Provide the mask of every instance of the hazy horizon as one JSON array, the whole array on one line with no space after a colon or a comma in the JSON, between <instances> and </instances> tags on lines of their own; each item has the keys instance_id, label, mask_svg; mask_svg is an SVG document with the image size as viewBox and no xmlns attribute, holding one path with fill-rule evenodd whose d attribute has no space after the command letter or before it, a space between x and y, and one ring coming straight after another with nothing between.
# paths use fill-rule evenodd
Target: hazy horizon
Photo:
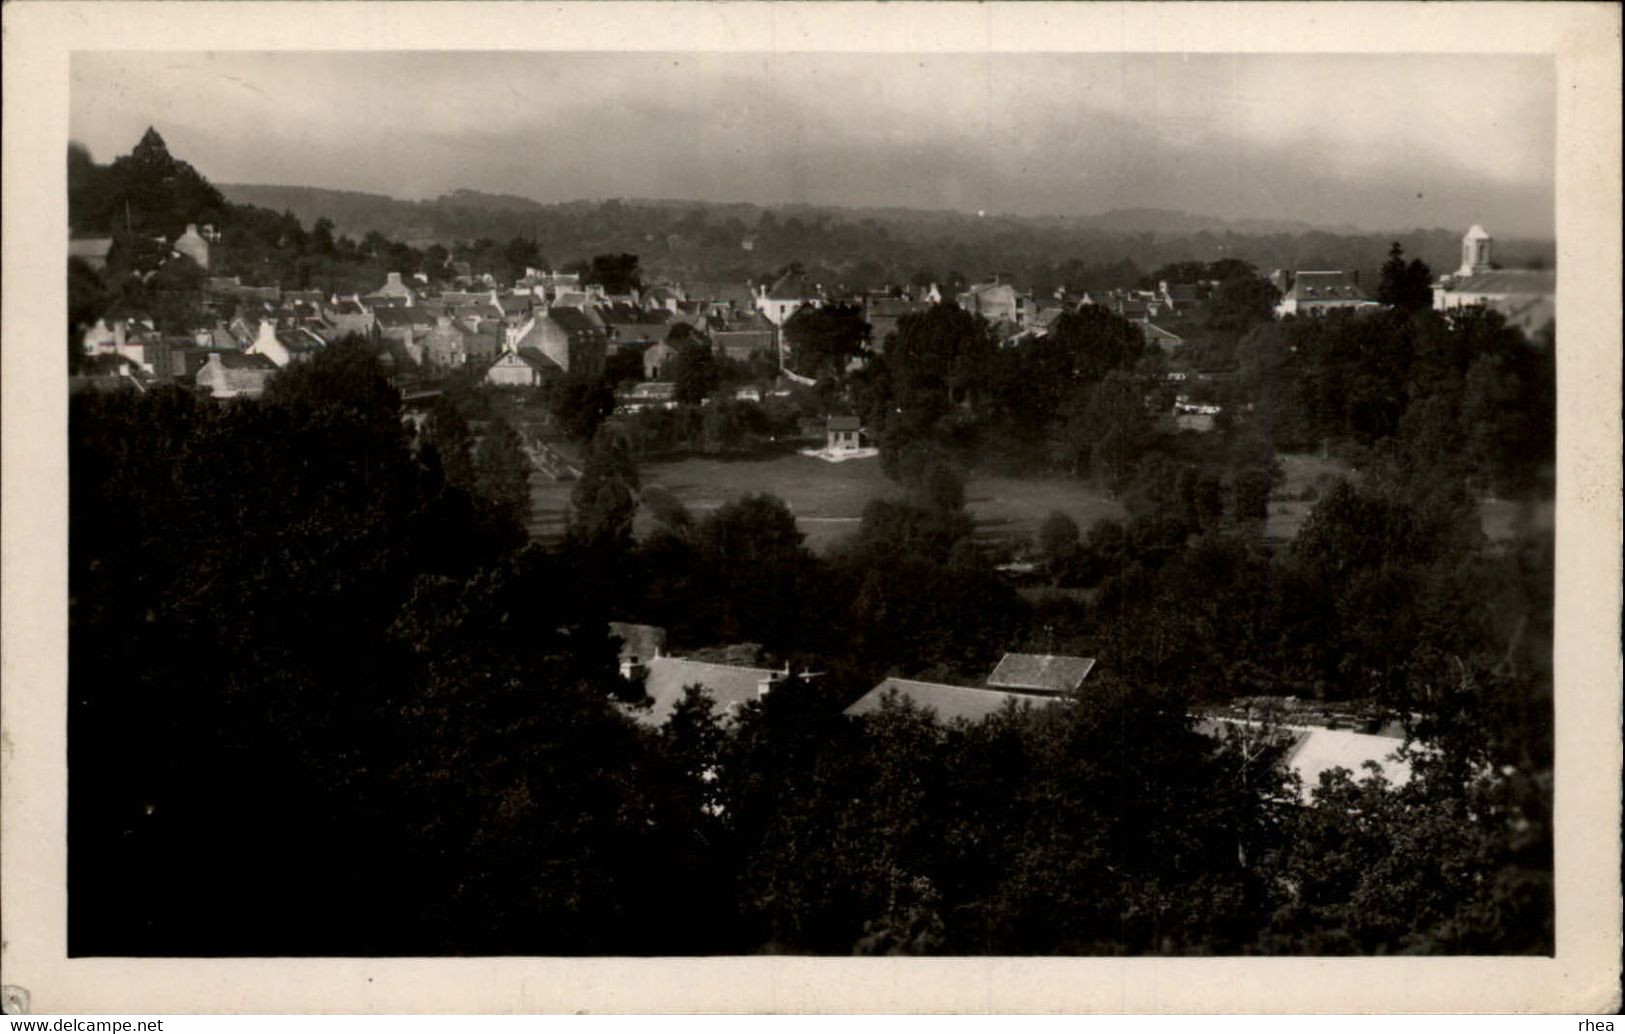
<instances>
[{"instance_id":1,"label":"hazy horizon","mask_svg":"<svg viewBox=\"0 0 1625 1034\"><path fill-rule=\"evenodd\" d=\"M1291 55L682 53L437 52L77 53L72 57L69 135L102 163L129 151L150 123L177 154L215 182L351 190L413 200L469 189L552 203L604 198L911 208L1025 216L1090 216L1123 209L1167 209L1227 220L1286 220L1375 232L1485 224L1496 236L1553 237L1555 214L1555 64L1547 57L1492 55Z\"/></svg>"}]
</instances>

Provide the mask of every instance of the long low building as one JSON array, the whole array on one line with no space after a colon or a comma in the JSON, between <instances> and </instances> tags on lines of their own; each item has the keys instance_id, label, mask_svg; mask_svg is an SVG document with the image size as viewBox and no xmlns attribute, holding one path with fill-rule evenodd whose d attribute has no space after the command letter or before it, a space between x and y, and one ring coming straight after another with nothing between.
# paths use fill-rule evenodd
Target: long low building
<instances>
[{"instance_id":1,"label":"long low building","mask_svg":"<svg viewBox=\"0 0 1625 1034\"><path fill-rule=\"evenodd\" d=\"M1059 701L1056 696L918 681L893 677L885 679L844 710L848 716L861 716L879 711L888 699L905 700L923 710L934 712L940 720L947 722L959 719L974 723L983 720L1009 706L1046 706Z\"/></svg>"},{"instance_id":2,"label":"long low building","mask_svg":"<svg viewBox=\"0 0 1625 1034\"><path fill-rule=\"evenodd\" d=\"M1368 775L1367 762L1375 763L1384 778L1395 787L1409 783L1412 773L1409 762L1396 756L1405 741L1396 737L1314 726L1277 726L1272 730L1284 752L1284 761L1288 769L1301 779L1300 795L1304 803L1310 803L1323 775L1340 768L1347 770L1357 782ZM1196 724L1197 730L1217 740L1260 730L1258 723L1226 718L1200 718Z\"/></svg>"},{"instance_id":3,"label":"long low building","mask_svg":"<svg viewBox=\"0 0 1625 1034\"><path fill-rule=\"evenodd\" d=\"M664 725L690 685L698 685L710 697L720 716L726 718L746 704L765 695L787 674L784 670L715 663L660 655L648 658L642 665L643 685L652 706L634 711L634 717L641 723L656 727Z\"/></svg>"}]
</instances>

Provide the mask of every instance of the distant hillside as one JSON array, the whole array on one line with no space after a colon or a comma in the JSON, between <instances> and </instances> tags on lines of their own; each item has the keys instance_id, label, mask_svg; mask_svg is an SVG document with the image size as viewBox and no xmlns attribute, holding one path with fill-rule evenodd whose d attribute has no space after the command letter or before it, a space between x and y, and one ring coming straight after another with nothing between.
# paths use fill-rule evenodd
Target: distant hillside
<instances>
[{"instance_id":1,"label":"distant hillside","mask_svg":"<svg viewBox=\"0 0 1625 1034\"><path fill-rule=\"evenodd\" d=\"M1079 217L1075 224L1108 232L1174 235L1229 232L1252 234L1298 234L1318 231L1357 235L1363 231L1347 226L1318 226L1301 220L1251 219L1230 220L1175 210L1148 208L1115 209L1098 215Z\"/></svg>"},{"instance_id":2,"label":"distant hillside","mask_svg":"<svg viewBox=\"0 0 1625 1034\"><path fill-rule=\"evenodd\" d=\"M1197 233L1296 234L1318 231L1360 235L1353 227L1319 227L1300 220L1241 219L1231 220L1168 209L1142 208L1117 209L1094 215L1053 218L999 215L990 218L959 211L790 204L769 206L747 203L722 204L675 199L617 199L625 209L648 212L705 212L710 219L738 218L750 227L767 211L779 220L843 219L942 231L968 229L993 223L1038 226L1060 226L1118 234L1188 235ZM452 236L471 236L486 229L475 225L460 233L455 224L456 213L501 214L576 211L603 203L592 201L545 204L522 196L461 189L428 201L408 201L377 194L307 187L222 183L218 188L232 201L292 212L307 223L323 216L333 220L341 232L359 236L375 231L389 235L422 228L427 224L446 225Z\"/></svg>"},{"instance_id":3,"label":"distant hillside","mask_svg":"<svg viewBox=\"0 0 1625 1034\"><path fill-rule=\"evenodd\" d=\"M852 208L806 205L715 204L671 199L607 199L545 204L527 198L462 189L428 201L406 201L375 194L314 188L227 184L219 188L229 200L292 213L308 227L323 216L334 221L339 233L360 240L370 233L417 244L534 239L539 260L558 265L609 252L635 252L650 275L681 279L740 280L800 262L819 280L858 286L922 277L972 280L1003 271L1041 293L1060 285L1093 288L1117 284L1134 268L1144 273L1180 260L1242 259L1265 271L1275 268L1356 269L1373 284L1393 238L1437 272L1454 268L1461 229L1446 228L1385 235L1319 228L1297 221L1235 220L1160 209L1128 209L1080 217L1026 217L901 208ZM1552 242L1500 241L1500 255L1510 265L1555 260Z\"/></svg>"},{"instance_id":4,"label":"distant hillside","mask_svg":"<svg viewBox=\"0 0 1625 1034\"><path fill-rule=\"evenodd\" d=\"M391 235L391 229L410 220L415 205L385 195L311 187L237 184L217 186L232 203L253 205L279 212L292 211L305 225L313 225L317 218L325 217L333 221L339 232L359 238L373 231Z\"/></svg>"}]
</instances>

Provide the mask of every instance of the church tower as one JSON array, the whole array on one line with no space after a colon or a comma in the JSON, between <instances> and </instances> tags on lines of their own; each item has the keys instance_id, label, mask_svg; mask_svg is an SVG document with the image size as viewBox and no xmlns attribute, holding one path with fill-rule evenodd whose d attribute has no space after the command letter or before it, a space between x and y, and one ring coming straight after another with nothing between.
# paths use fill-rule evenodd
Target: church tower
<instances>
[{"instance_id":1,"label":"church tower","mask_svg":"<svg viewBox=\"0 0 1625 1034\"><path fill-rule=\"evenodd\" d=\"M1456 275L1464 277L1489 271L1491 267L1491 252L1492 238L1480 225L1474 224L1464 236L1462 240L1462 264Z\"/></svg>"}]
</instances>

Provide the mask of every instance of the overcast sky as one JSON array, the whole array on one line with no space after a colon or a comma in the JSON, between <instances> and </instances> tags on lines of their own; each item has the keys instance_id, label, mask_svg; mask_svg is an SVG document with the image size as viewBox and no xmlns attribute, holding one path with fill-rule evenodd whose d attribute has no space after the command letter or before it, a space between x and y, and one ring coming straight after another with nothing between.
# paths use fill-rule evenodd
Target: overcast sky
<instances>
[{"instance_id":1,"label":"overcast sky","mask_svg":"<svg viewBox=\"0 0 1625 1034\"><path fill-rule=\"evenodd\" d=\"M1521 56L1315 55L525 53L76 53L71 64L71 135L104 162L130 150L151 123L175 152L216 182L304 185L422 198L464 187L552 201L616 197L902 206L1027 214L1091 214L1128 207L1170 208L1227 218L1283 218L1377 230L1485 225L1498 235L1550 235L1554 224L1555 70L1550 58Z\"/></svg>"}]
</instances>

